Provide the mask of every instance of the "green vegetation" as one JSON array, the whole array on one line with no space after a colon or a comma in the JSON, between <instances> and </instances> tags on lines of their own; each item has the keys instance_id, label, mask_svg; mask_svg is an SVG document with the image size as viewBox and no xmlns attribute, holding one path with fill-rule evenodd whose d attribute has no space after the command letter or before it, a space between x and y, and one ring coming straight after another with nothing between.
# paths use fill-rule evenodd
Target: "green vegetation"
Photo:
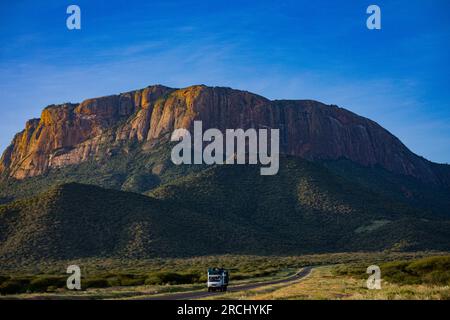
<instances>
[{"instance_id":1,"label":"green vegetation","mask_svg":"<svg viewBox=\"0 0 450 320\"><path fill-rule=\"evenodd\" d=\"M258 247L262 242L258 239L271 240L264 243L264 248L257 254L281 254L393 249L398 250L421 250L425 249L448 250L450 243L450 220L448 212L444 211L435 212L410 205L403 199L378 192L321 164L314 163L291 157L281 158L282 164L278 175L268 177L260 176L257 167L241 166L219 166L191 174L164 184L148 193L149 195L201 213L219 221L226 218L227 223L233 222L249 236L254 235L255 241L252 247ZM299 251L292 251L292 245Z\"/></svg>"},{"instance_id":2,"label":"green vegetation","mask_svg":"<svg viewBox=\"0 0 450 320\"><path fill-rule=\"evenodd\" d=\"M192 273L187 273L163 272L161 271L152 273L148 275L142 274L124 274L120 273L114 274L100 274L82 279L82 289L115 287L124 286L159 285L195 284L196 283L205 282L206 278L202 277L198 274ZM32 276L0 276L0 295L12 294L27 293L65 291L67 276L45 275L36 275Z\"/></svg>"},{"instance_id":3,"label":"green vegetation","mask_svg":"<svg viewBox=\"0 0 450 320\"><path fill-rule=\"evenodd\" d=\"M445 256L429 257L417 260L407 261L397 261L380 264L381 271L383 280L394 283L404 285L426 284L431 285L450 285L450 255ZM367 277L366 270L366 266L358 264L356 265L342 266L336 269L336 275L349 275L362 278Z\"/></svg>"},{"instance_id":4,"label":"green vegetation","mask_svg":"<svg viewBox=\"0 0 450 320\"><path fill-rule=\"evenodd\" d=\"M374 264L389 265L388 261L414 261L410 263L418 265L418 258L431 257L424 261L435 261L433 257L441 261L442 253L433 253L427 252L407 253L381 252L379 253L342 253L315 255L293 256L247 256L233 255L167 259L90 259L63 261L42 262L34 266L19 266L4 271L0 277L0 295L41 293L62 295L67 294L80 294L103 298L107 297L134 296L144 294L154 294L158 292L173 292L188 290L203 289L206 281L206 269L211 266L223 266L231 271L231 279L234 284L274 279L292 274L304 266L320 266L339 265L335 272L336 276L353 276L357 274L357 278L362 280L366 278L365 269L360 267ZM65 268L72 264L79 264L82 269L82 291L78 293L73 291L66 290L66 281L68 276L65 272ZM430 274L441 272L448 266L440 262L426 264ZM353 273L344 272L343 265L348 265L352 266ZM424 263L420 268L424 269ZM118 293L112 293L115 289Z\"/></svg>"},{"instance_id":5,"label":"green vegetation","mask_svg":"<svg viewBox=\"0 0 450 320\"><path fill-rule=\"evenodd\" d=\"M447 251L450 247L450 219L447 215L419 208L380 193L332 171L322 165L291 157L283 158L279 174L275 176L260 176L258 166L217 166L202 170L191 170L188 175L177 174L178 178L166 182L145 195L74 183L58 185L37 196L22 199L0 206L0 260L2 266L23 264L32 261L90 258L109 258L122 257L126 259L232 254L249 255L290 255L350 251L372 251L389 250L400 251L433 250Z\"/></svg>"},{"instance_id":6,"label":"green vegetation","mask_svg":"<svg viewBox=\"0 0 450 320\"><path fill-rule=\"evenodd\" d=\"M163 272L157 272L146 279L145 283L148 284L184 284L204 282L206 281L206 277L196 273L187 273Z\"/></svg>"},{"instance_id":7,"label":"green vegetation","mask_svg":"<svg viewBox=\"0 0 450 320\"><path fill-rule=\"evenodd\" d=\"M393 174L379 167L367 168L356 164L348 160L341 160L335 161L325 161L321 163L334 174L354 182L382 197L398 203L402 203L411 206L438 217L450 217L450 190L449 186L445 187L433 184L425 183L411 177ZM448 169L448 166L434 164L434 167L442 169L441 175Z\"/></svg>"},{"instance_id":8,"label":"green vegetation","mask_svg":"<svg viewBox=\"0 0 450 320\"><path fill-rule=\"evenodd\" d=\"M231 299L268 300L450 300L450 288L448 285L418 284L412 285L383 282L381 290L368 290L365 284L366 279L357 278L345 274L341 275L336 275L332 266L325 266L313 269L311 275L300 281L294 282L287 284L269 285L250 290L237 292L231 292L224 294L211 296L207 299Z\"/></svg>"},{"instance_id":9,"label":"green vegetation","mask_svg":"<svg viewBox=\"0 0 450 320\"><path fill-rule=\"evenodd\" d=\"M202 166L174 166L170 159L171 144L154 145L148 151L145 146L130 142L112 150L109 146L101 146L103 157L78 164L54 169L42 175L21 180L17 180L4 177L0 177L0 204L34 196L46 191L51 188L66 183L79 183L99 186L103 188L143 193L177 177L203 169Z\"/></svg>"}]
</instances>

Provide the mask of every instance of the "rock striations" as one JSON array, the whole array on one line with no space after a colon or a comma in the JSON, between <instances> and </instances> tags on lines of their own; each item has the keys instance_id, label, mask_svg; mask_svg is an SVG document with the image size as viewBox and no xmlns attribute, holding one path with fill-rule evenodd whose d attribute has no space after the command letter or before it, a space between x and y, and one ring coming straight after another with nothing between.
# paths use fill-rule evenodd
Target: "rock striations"
<instances>
[{"instance_id":1,"label":"rock striations","mask_svg":"<svg viewBox=\"0 0 450 320\"><path fill-rule=\"evenodd\" d=\"M152 148L155 144L168 141L173 130L177 128L192 128L193 120L202 120L204 129L215 127L223 130L229 128L280 128L281 151L286 154L297 156L310 160L345 158L364 166L379 166L392 172L415 177L425 182L438 183L443 179L434 164L414 154L395 137L376 123L342 108L309 100L270 100L249 92L220 87L209 87L200 85L177 89L156 85L143 89L115 95L85 100L79 104L51 105L44 109L40 119L32 119L27 122L24 130L16 135L11 144L3 153L0 163L0 171L3 175L19 179L40 175L54 168L76 164L108 154L126 143L136 142L133 146L144 149Z\"/></svg>"}]
</instances>

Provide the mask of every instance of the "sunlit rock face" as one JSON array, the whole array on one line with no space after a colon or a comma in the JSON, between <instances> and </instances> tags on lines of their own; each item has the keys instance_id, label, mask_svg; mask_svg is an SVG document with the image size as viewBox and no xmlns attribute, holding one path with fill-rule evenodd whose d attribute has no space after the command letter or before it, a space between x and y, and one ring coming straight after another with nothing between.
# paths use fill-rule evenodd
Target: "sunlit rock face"
<instances>
[{"instance_id":1,"label":"sunlit rock face","mask_svg":"<svg viewBox=\"0 0 450 320\"><path fill-rule=\"evenodd\" d=\"M310 160L346 158L364 166L379 166L396 173L416 177L427 182L436 182L440 179L434 171L433 164L409 151L398 139L373 121L359 116L345 109L309 100L270 100L249 92L220 87L194 86L178 89L155 85L143 89L111 96L89 99L77 104L51 105L44 109L40 119L34 119L27 122L24 130L16 135L11 144L4 152L0 162L0 172L17 180L42 174L53 168L76 164L91 159L96 159L112 156L116 150L129 147L131 141L134 148L151 149L155 144L167 142L173 130L177 128L192 129L194 120L202 120L204 129L217 128L224 130L228 128L280 128L280 151L287 154L302 157Z\"/></svg>"}]
</instances>

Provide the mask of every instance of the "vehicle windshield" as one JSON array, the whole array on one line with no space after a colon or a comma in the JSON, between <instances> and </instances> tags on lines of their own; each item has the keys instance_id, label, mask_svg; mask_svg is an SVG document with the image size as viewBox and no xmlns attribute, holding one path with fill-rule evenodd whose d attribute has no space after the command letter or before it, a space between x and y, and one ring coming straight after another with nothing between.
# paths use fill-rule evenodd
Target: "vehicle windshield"
<instances>
[{"instance_id":1,"label":"vehicle windshield","mask_svg":"<svg viewBox=\"0 0 450 320\"><path fill-rule=\"evenodd\" d=\"M219 282L221 278L220 276L209 276L209 281L212 282Z\"/></svg>"}]
</instances>

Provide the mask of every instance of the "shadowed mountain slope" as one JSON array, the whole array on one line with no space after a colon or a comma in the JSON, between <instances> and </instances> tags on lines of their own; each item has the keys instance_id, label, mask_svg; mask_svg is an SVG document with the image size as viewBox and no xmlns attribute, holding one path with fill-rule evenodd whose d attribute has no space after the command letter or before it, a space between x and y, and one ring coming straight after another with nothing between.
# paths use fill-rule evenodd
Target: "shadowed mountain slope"
<instances>
[{"instance_id":1,"label":"shadowed mountain slope","mask_svg":"<svg viewBox=\"0 0 450 320\"><path fill-rule=\"evenodd\" d=\"M313 163L295 158L284 159L279 175L268 178L260 175L257 166L218 166L195 172L154 189L149 197L137 194L72 183L54 187L41 195L0 206L0 253L2 263L44 259L56 260L89 257L176 257L232 253L239 254L297 254L317 252L392 250L450 250L450 215L443 210L439 213L414 207L336 174L322 164Z\"/></svg>"}]
</instances>

